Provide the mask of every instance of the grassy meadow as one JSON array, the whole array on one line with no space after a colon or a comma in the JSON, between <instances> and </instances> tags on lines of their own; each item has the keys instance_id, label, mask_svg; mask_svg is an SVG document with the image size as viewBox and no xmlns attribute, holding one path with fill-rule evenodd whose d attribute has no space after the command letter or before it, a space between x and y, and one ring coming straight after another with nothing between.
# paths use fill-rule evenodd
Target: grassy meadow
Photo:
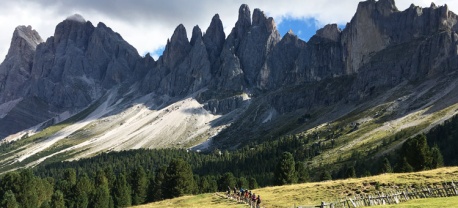
<instances>
[{"instance_id":1,"label":"grassy meadow","mask_svg":"<svg viewBox=\"0 0 458 208\"><path fill-rule=\"evenodd\" d=\"M263 207L290 207L304 205L319 205L321 201L330 202L338 199L365 193L369 194L381 191L393 191L397 188L408 188L417 187L425 185L440 185L441 182L449 182L453 180L458 180L458 167L447 167L428 171L409 173L383 174L375 176L359 178L320 182L297 184L282 186L267 187L253 190L256 195L260 195L263 201ZM240 204L227 199L222 198L214 194L203 194L194 196L187 196L153 203L140 206L137 208L187 207L247 207L246 205ZM411 207L452 207L458 204L458 197L419 199L395 205L377 206L380 207L398 207L402 208Z\"/></svg>"}]
</instances>

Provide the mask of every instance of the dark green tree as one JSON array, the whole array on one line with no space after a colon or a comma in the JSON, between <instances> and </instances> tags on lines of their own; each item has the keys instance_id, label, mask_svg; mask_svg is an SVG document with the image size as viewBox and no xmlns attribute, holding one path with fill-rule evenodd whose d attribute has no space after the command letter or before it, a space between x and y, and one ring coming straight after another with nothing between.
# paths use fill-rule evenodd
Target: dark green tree
<instances>
[{"instance_id":1,"label":"dark green tree","mask_svg":"<svg viewBox=\"0 0 458 208\"><path fill-rule=\"evenodd\" d=\"M116 177L113 188L113 195L114 207L127 207L131 205L131 197L130 188L127 183L125 175L122 173Z\"/></svg>"},{"instance_id":2,"label":"dark green tree","mask_svg":"<svg viewBox=\"0 0 458 208\"><path fill-rule=\"evenodd\" d=\"M76 178L76 170L73 168L68 168L63 171L63 179L57 181L56 188L56 190L60 190L63 196L64 196L64 200L66 204L66 207L73 207L76 196L74 192L74 190L76 183L77 179Z\"/></svg>"},{"instance_id":3,"label":"dark green tree","mask_svg":"<svg viewBox=\"0 0 458 208\"><path fill-rule=\"evenodd\" d=\"M149 187L149 193L148 195L149 201L158 201L163 200L162 185L164 181L165 173L167 169L167 167L165 166L160 166L156 171L155 177L154 178Z\"/></svg>"},{"instance_id":4,"label":"dark green tree","mask_svg":"<svg viewBox=\"0 0 458 208\"><path fill-rule=\"evenodd\" d=\"M216 180L209 176L203 176L200 181L199 186L202 190L202 193L209 193L216 192L217 190L217 185Z\"/></svg>"},{"instance_id":5,"label":"dark green tree","mask_svg":"<svg viewBox=\"0 0 458 208\"><path fill-rule=\"evenodd\" d=\"M351 167L347 167L345 177L348 178L356 178L356 172L354 166L349 166Z\"/></svg>"},{"instance_id":6,"label":"dark green tree","mask_svg":"<svg viewBox=\"0 0 458 208\"><path fill-rule=\"evenodd\" d=\"M56 190L52 196L51 201L51 207L56 208L65 208L64 194L59 190Z\"/></svg>"},{"instance_id":7,"label":"dark green tree","mask_svg":"<svg viewBox=\"0 0 458 208\"><path fill-rule=\"evenodd\" d=\"M329 171L326 170L322 171L322 172L320 176L320 181L325 181L332 180L332 177Z\"/></svg>"},{"instance_id":8,"label":"dark green tree","mask_svg":"<svg viewBox=\"0 0 458 208\"><path fill-rule=\"evenodd\" d=\"M19 192L21 189L21 178L19 174L19 172L8 172L1 178L0 183L0 195L4 195L6 191L10 190L11 191L14 193L19 193Z\"/></svg>"},{"instance_id":9,"label":"dark green tree","mask_svg":"<svg viewBox=\"0 0 458 208\"><path fill-rule=\"evenodd\" d=\"M414 171L420 171L425 170L429 168L431 164L431 156L429 147L427 143L426 136L422 134L409 139L403 144L401 154L402 157L406 157L408 163L413 167Z\"/></svg>"},{"instance_id":10,"label":"dark green tree","mask_svg":"<svg viewBox=\"0 0 458 208\"><path fill-rule=\"evenodd\" d=\"M238 177L237 183L237 187L244 188L244 189L248 188L249 184L247 179L244 177L240 177L239 179Z\"/></svg>"},{"instance_id":11,"label":"dark green tree","mask_svg":"<svg viewBox=\"0 0 458 208\"><path fill-rule=\"evenodd\" d=\"M393 171L392 167L388 159L389 158L384 157L382 161L382 164L381 164L379 173L392 173Z\"/></svg>"},{"instance_id":12,"label":"dark green tree","mask_svg":"<svg viewBox=\"0 0 458 208\"><path fill-rule=\"evenodd\" d=\"M94 190L94 185L90 180L86 174L83 174L79 179L76 184L75 186L74 193L75 194L74 201L75 206L79 208L87 208L89 205L89 200Z\"/></svg>"},{"instance_id":13,"label":"dark green tree","mask_svg":"<svg viewBox=\"0 0 458 208\"><path fill-rule=\"evenodd\" d=\"M396 172L405 173L409 172L413 172L413 167L408 163L406 158L404 157L400 160L402 161L398 164L396 168Z\"/></svg>"},{"instance_id":14,"label":"dark green tree","mask_svg":"<svg viewBox=\"0 0 458 208\"><path fill-rule=\"evenodd\" d=\"M431 149L431 167L429 168L433 169L437 168L442 167L444 166L444 162L443 157L439 148L437 145L434 145Z\"/></svg>"},{"instance_id":15,"label":"dark green tree","mask_svg":"<svg viewBox=\"0 0 458 208\"><path fill-rule=\"evenodd\" d=\"M180 158L178 159L173 159L170 163L165 174L164 181L162 185L162 189L164 198L170 198L177 197L192 193L196 186L193 175L192 170L189 164Z\"/></svg>"},{"instance_id":16,"label":"dark green tree","mask_svg":"<svg viewBox=\"0 0 458 208\"><path fill-rule=\"evenodd\" d=\"M112 190L116 177L115 173L114 172L112 167L110 165L108 168L107 166L104 170L106 178L107 178L109 190Z\"/></svg>"},{"instance_id":17,"label":"dark green tree","mask_svg":"<svg viewBox=\"0 0 458 208\"><path fill-rule=\"evenodd\" d=\"M220 191L227 191L229 187L232 190L236 185L236 179L232 173L230 172L226 172L220 179L218 183L220 187L219 188Z\"/></svg>"},{"instance_id":18,"label":"dark green tree","mask_svg":"<svg viewBox=\"0 0 458 208\"><path fill-rule=\"evenodd\" d=\"M249 180L249 188L250 190L255 189L257 189L259 186L255 178L254 177L250 177Z\"/></svg>"},{"instance_id":19,"label":"dark green tree","mask_svg":"<svg viewBox=\"0 0 458 208\"><path fill-rule=\"evenodd\" d=\"M102 171L98 171L96 175L95 186L95 192L93 196L92 205L91 207L96 208L105 208L109 207L110 197L110 193L108 187L108 182L104 172Z\"/></svg>"},{"instance_id":20,"label":"dark green tree","mask_svg":"<svg viewBox=\"0 0 458 208\"><path fill-rule=\"evenodd\" d=\"M20 171L20 185L21 185L19 193L16 195L18 203L19 201L22 208L35 208L40 206L39 202L38 193L39 190L37 188L39 187L38 178L33 174L31 169L25 169Z\"/></svg>"},{"instance_id":21,"label":"dark green tree","mask_svg":"<svg viewBox=\"0 0 458 208\"><path fill-rule=\"evenodd\" d=\"M297 179L299 183L302 183L310 181L309 171L308 170L305 165L305 163L301 162L296 162L295 168L296 170L297 175Z\"/></svg>"},{"instance_id":22,"label":"dark green tree","mask_svg":"<svg viewBox=\"0 0 458 208\"><path fill-rule=\"evenodd\" d=\"M2 198L1 203L1 207L6 208L18 208L19 206L18 201L17 203L16 198L14 194L11 190L7 190L9 191L6 191Z\"/></svg>"},{"instance_id":23,"label":"dark green tree","mask_svg":"<svg viewBox=\"0 0 458 208\"><path fill-rule=\"evenodd\" d=\"M137 205L145 203L147 198L148 190L149 183L147 175L143 167L139 166L135 169L135 170L131 172L130 181L131 179L131 184L132 192L131 190L132 198L132 205Z\"/></svg>"},{"instance_id":24,"label":"dark green tree","mask_svg":"<svg viewBox=\"0 0 458 208\"><path fill-rule=\"evenodd\" d=\"M294 184L297 180L296 176L295 163L294 158L292 154L288 152L284 152L278 163L274 173L274 184L277 185Z\"/></svg>"}]
</instances>

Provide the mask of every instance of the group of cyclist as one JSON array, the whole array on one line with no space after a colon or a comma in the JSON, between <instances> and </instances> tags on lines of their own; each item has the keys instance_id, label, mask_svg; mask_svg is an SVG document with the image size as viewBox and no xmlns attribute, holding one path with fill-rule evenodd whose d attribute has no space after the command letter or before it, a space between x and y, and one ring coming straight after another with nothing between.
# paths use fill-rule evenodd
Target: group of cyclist
<instances>
[{"instance_id":1,"label":"group of cyclist","mask_svg":"<svg viewBox=\"0 0 458 208\"><path fill-rule=\"evenodd\" d=\"M249 207L252 208L260 208L261 206L261 199L260 195L257 195L249 190L241 188L238 190L235 186L232 190L229 186L228 188L227 195L228 198L232 198L236 200L238 202L244 202L251 206Z\"/></svg>"}]
</instances>

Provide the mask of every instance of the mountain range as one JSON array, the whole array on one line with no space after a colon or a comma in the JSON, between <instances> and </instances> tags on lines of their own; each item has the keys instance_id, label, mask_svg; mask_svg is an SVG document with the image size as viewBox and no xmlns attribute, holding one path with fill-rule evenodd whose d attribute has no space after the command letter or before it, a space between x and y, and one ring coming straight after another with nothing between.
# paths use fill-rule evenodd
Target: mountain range
<instances>
[{"instance_id":1,"label":"mountain range","mask_svg":"<svg viewBox=\"0 0 458 208\"><path fill-rule=\"evenodd\" d=\"M332 143L338 146L316 161L321 162L334 155L347 154L356 148L372 149L397 132L409 130L409 135L423 132L456 114L458 107L458 16L448 9L447 5L438 7L433 3L428 9L412 5L404 11L399 11L392 0L368 0L360 3L353 18L342 30L335 23L324 26L306 43L290 31L281 38L274 20L259 9L250 10L249 5L240 5L237 22L229 34L225 34L219 15L215 15L205 32L198 26L193 27L190 41L183 25L178 25L168 42L162 55L155 61L148 53L143 57L117 33L103 23L93 24L79 15L73 15L57 25L53 36L44 41L32 27L19 26L15 29L7 56L0 66L0 130L1 148L0 170L6 170L21 166L32 166L47 160L71 160L95 155L102 152L144 148L189 148L195 150L234 149L287 135L312 136L317 145ZM388 151L403 141L394 141L384 151Z\"/></svg>"}]
</instances>

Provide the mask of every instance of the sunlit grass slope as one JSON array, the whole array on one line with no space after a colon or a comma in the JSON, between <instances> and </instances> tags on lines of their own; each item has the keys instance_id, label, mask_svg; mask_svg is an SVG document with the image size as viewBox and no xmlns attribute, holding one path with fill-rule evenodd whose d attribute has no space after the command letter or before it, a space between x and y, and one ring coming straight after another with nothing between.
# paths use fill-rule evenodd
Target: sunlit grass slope
<instances>
[{"instance_id":1,"label":"sunlit grass slope","mask_svg":"<svg viewBox=\"0 0 458 208\"><path fill-rule=\"evenodd\" d=\"M433 170L413 173L408 173L386 174L362 178L310 183L308 183L261 188L252 191L257 195L259 194L263 200L263 207L289 207L303 205L318 205L323 201L328 202L362 193L374 193L380 191L393 191L397 188L406 188L419 187L425 185L439 185L443 182L449 182L453 180L458 180L458 167L448 167ZM246 207L246 205L241 205L229 200L219 197L214 194L204 194L195 196L187 196L144 205L139 207L145 208L174 207ZM448 197L450 198L430 199L414 200L394 206L379 206L382 207L441 207L441 203L456 205L458 202L458 197ZM445 206L449 208L454 206Z\"/></svg>"}]
</instances>

